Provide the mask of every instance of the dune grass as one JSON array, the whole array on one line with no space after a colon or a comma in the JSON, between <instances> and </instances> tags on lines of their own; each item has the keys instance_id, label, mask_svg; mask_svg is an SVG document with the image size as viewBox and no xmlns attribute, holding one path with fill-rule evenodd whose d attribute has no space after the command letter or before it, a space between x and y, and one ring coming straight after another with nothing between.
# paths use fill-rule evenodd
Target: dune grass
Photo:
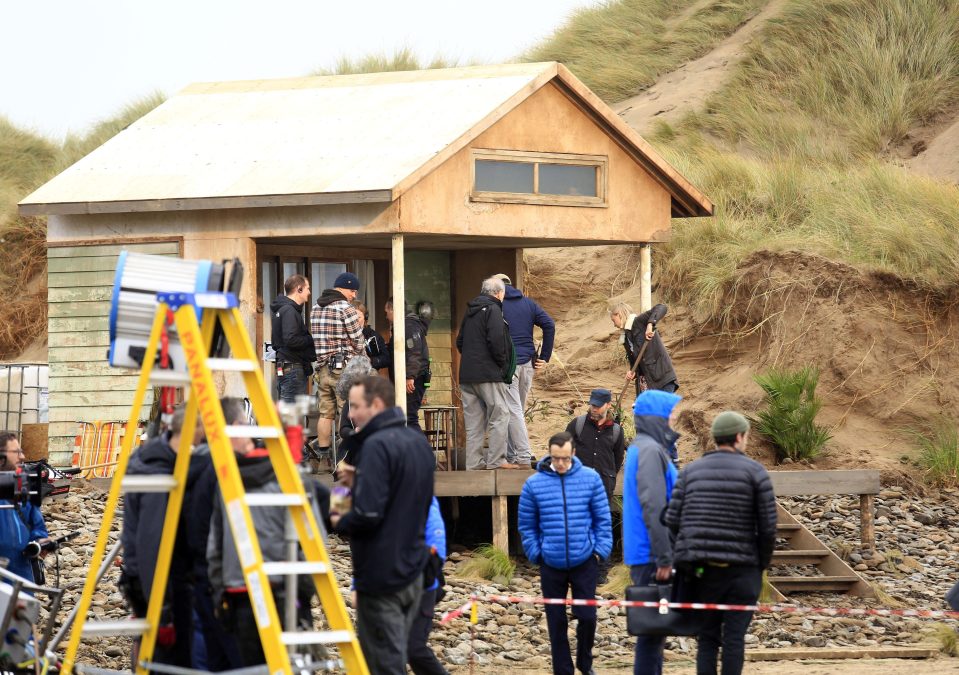
<instances>
[{"instance_id":1,"label":"dune grass","mask_svg":"<svg viewBox=\"0 0 959 675\"><path fill-rule=\"evenodd\" d=\"M842 162L876 155L902 141L911 128L928 122L959 103L959 4L953 2L885 0L792 0L765 28L761 39L754 40L730 83L708 99L704 111L692 119L693 125L767 157L795 157Z\"/></svg>"},{"instance_id":2,"label":"dune grass","mask_svg":"<svg viewBox=\"0 0 959 675\"><path fill-rule=\"evenodd\" d=\"M920 452L918 461L925 474L926 481L934 485L952 487L959 485L959 425L953 420L943 417L931 422L923 428L910 430L908 434Z\"/></svg>"},{"instance_id":3,"label":"dune grass","mask_svg":"<svg viewBox=\"0 0 959 675\"><path fill-rule=\"evenodd\" d=\"M314 71L312 75L333 75L358 74L382 72L409 71L456 67L462 64L456 59L438 55L428 62L420 59L410 47L401 47L391 53L387 52L373 53L357 57L341 56L331 68L319 68Z\"/></svg>"},{"instance_id":4,"label":"dune grass","mask_svg":"<svg viewBox=\"0 0 959 675\"><path fill-rule=\"evenodd\" d=\"M509 584L514 574L516 565L505 551L490 544L483 544L475 549L472 556L458 565L457 572L459 576L467 578L493 580L505 585Z\"/></svg>"},{"instance_id":5,"label":"dune grass","mask_svg":"<svg viewBox=\"0 0 959 675\"><path fill-rule=\"evenodd\" d=\"M674 69L683 63L703 55L747 20L764 4L763 0L617 0L578 11L555 33L522 56L527 61L562 61L594 91L609 102L615 102L636 94L653 84L661 75Z\"/></svg>"}]
</instances>

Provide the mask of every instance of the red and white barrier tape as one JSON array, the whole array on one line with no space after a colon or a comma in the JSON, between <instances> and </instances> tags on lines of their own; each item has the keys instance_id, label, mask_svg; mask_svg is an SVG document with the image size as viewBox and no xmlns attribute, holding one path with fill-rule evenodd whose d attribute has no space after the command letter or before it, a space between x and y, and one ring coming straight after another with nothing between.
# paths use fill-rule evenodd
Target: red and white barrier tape
<instances>
[{"instance_id":1,"label":"red and white barrier tape","mask_svg":"<svg viewBox=\"0 0 959 675\"><path fill-rule=\"evenodd\" d=\"M641 607L657 609L664 607L672 609L732 611L748 611L768 613L819 614L829 616L896 616L920 618L959 619L959 612L943 610L909 609L803 607L786 605L754 605L706 603L639 601L531 597L499 595L475 595L461 607L444 614L441 619L441 623L445 623L464 614L477 602L489 602L517 604L625 607Z\"/></svg>"}]
</instances>

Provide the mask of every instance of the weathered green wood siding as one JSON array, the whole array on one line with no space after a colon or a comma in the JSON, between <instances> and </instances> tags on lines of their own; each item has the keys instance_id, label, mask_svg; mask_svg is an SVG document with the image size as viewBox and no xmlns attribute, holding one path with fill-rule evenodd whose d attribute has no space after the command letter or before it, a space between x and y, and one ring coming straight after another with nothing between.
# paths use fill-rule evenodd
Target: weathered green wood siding
<instances>
[{"instance_id":1,"label":"weathered green wood siding","mask_svg":"<svg viewBox=\"0 0 959 675\"><path fill-rule=\"evenodd\" d=\"M107 365L106 354L109 343L108 321L112 288L118 254L123 250L159 255L180 256L179 242L156 242L151 243L54 247L48 248L48 269L49 307L48 332L50 374L49 446L51 462L56 465L69 465L79 421L124 421L128 419L138 376L138 372L112 368ZM147 405L152 404L152 392L147 393Z\"/></svg>"},{"instance_id":2,"label":"weathered green wood siding","mask_svg":"<svg viewBox=\"0 0 959 675\"><path fill-rule=\"evenodd\" d=\"M426 405L450 405L452 400L451 355L451 306L452 298L450 264L450 253L443 251L410 250L405 253L405 278L407 311L412 311L416 303L422 300L428 300L434 303L436 315L430 326L428 341L432 363L432 383L426 394Z\"/></svg>"}]
</instances>

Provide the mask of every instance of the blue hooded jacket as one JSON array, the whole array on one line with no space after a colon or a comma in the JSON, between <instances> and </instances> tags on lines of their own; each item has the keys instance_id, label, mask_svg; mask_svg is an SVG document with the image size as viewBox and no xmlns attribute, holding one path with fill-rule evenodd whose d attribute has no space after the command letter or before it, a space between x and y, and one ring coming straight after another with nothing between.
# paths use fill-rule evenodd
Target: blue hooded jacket
<instances>
[{"instance_id":1,"label":"blue hooded jacket","mask_svg":"<svg viewBox=\"0 0 959 675\"><path fill-rule=\"evenodd\" d=\"M578 458L574 457L570 469L563 475L552 470L550 458L546 457L537 464L537 472L527 479L520 494L518 523L526 556L533 564L542 563L557 569L570 569L583 563L594 553L605 559L610 555L612 546L611 518L605 488L598 473L582 464Z\"/></svg>"},{"instance_id":2,"label":"blue hooded jacket","mask_svg":"<svg viewBox=\"0 0 959 675\"><path fill-rule=\"evenodd\" d=\"M624 467L623 500L623 540L624 562L628 565L654 564L658 567L671 566L673 561L671 544L668 530L662 519L678 475L675 445L679 435L669 427L668 420L673 408L682 398L678 395L657 390L648 390L638 397L634 406L634 420L637 434L627 451Z\"/></svg>"},{"instance_id":3,"label":"blue hooded jacket","mask_svg":"<svg viewBox=\"0 0 959 675\"><path fill-rule=\"evenodd\" d=\"M39 509L29 502L14 507L0 510L0 556L9 559L8 570L32 582L34 578L31 561L23 555L23 550L29 542L48 537L48 533ZM1 505L12 505L8 500L0 500Z\"/></svg>"},{"instance_id":4,"label":"blue hooded jacket","mask_svg":"<svg viewBox=\"0 0 959 675\"><path fill-rule=\"evenodd\" d=\"M435 548L437 554L442 561L446 560L447 553L446 548L446 534L445 525L437 498L434 496L432 500L427 518L425 537L427 548ZM437 589L439 582L437 578L429 588L425 588L426 591Z\"/></svg>"},{"instance_id":5,"label":"blue hooded jacket","mask_svg":"<svg viewBox=\"0 0 959 675\"><path fill-rule=\"evenodd\" d=\"M536 354L533 338L533 325L541 327L543 340L539 358L545 361L549 361L553 347L555 332L555 325L553 319L534 301L513 286L506 284L505 289L505 297L501 307L516 351L517 364L524 364L530 362Z\"/></svg>"}]
</instances>

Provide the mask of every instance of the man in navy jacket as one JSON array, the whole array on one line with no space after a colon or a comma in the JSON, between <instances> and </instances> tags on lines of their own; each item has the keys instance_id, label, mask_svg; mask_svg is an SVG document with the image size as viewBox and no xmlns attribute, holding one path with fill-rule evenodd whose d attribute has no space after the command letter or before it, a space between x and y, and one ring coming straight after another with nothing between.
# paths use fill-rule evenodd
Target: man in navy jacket
<instances>
[{"instance_id":1,"label":"man in navy jacket","mask_svg":"<svg viewBox=\"0 0 959 675\"><path fill-rule=\"evenodd\" d=\"M516 371L508 391L510 414L507 449L507 463L524 467L533 460L525 420L526 401L533 384L534 371L543 367L550 360L555 334L555 322L538 304L512 285L511 279L506 274L498 274L494 276L505 284L505 295L502 305L503 314L509 328L516 355ZM538 355L533 338L534 325L542 329L542 346Z\"/></svg>"},{"instance_id":2,"label":"man in navy jacket","mask_svg":"<svg viewBox=\"0 0 959 675\"><path fill-rule=\"evenodd\" d=\"M356 623L358 638L371 673L405 675L409 634L421 602L424 570L429 554L425 541L426 524L433 494L433 475L435 459L424 434L407 427L402 409L395 407L394 387L384 377L368 376L352 386L349 392L350 416L358 430L347 440L357 459L354 467L341 466L345 483L352 487L352 508L345 513L331 511L331 522L337 534L349 536L357 600Z\"/></svg>"},{"instance_id":3,"label":"man in navy jacket","mask_svg":"<svg viewBox=\"0 0 959 675\"><path fill-rule=\"evenodd\" d=\"M600 562L610 555L612 544L611 518L603 482L595 471L585 466L575 457L570 433L562 432L553 436L549 442L549 455L539 462L536 473L526 480L520 496L518 522L525 553L532 564L540 563L542 593L545 598L565 598L571 586L573 599L594 599ZM553 670L557 675L573 675L574 671L567 635L568 620L565 606L547 604L545 611L550 639ZM596 628L596 608L586 606L573 606L572 613L578 620L576 633L577 643L576 668L583 673L592 673L592 650Z\"/></svg>"}]
</instances>

